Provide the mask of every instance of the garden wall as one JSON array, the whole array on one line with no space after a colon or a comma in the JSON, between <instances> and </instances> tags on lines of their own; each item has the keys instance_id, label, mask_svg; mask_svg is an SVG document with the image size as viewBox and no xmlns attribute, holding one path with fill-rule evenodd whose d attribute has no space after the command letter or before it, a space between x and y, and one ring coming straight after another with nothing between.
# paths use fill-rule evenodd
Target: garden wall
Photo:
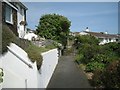
<instances>
[{"instance_id":1,"label":"garden wall","mask_svg":"<svg viewBox=\"0 0 120 90\"><path fill-rule=\"evenodd\" d=\"M16 45L12 43L11 44L8 48L9 48L8 52L4 55L0 57L0 67L2 67L4 71L4 81L2 87L5 88L46 88L53 73L56 66L58 62L58 53L57 49L54 49L49 51L42 54L43 58L43 62L40 70L38 72L36 65L36 63L32 63L29 59L26 52L22 49ZM1 64L2 62L2 66Z\"/></svg>"},{"instance_id":2,"label":"garden wall","mask_svg":"<svg viewBox=\"0 0 120 90\"><path fill-rule=\"evenodd\" d=\"M58 50L56 49L54 49L47 52L43 53L42 54L43 58L43 62L40 71L39 69L40 74L40 78L38 75L39 80L38 78L39 82L39 86L38 84L39 88L46 88L51 78L56 66L58 62Z\"/></svg>"}]
</instances>

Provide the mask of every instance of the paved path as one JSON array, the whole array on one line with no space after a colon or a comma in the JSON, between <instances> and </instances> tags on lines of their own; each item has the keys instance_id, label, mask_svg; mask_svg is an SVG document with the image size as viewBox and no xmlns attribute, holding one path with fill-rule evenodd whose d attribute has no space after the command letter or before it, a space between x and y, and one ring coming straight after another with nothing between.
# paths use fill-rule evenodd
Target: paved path
<instances>
[{"instance_id":1,"label":"paved path","mask_svg":"<svg viewBox=\"0 0 120 90\"><path fill-rule=\"evenodd\" d=\"M48 86L48 88L90 88L90 86L87 79L82 70L80 70L77 66L75 62L74 64L74 60L72 56L62 56L59 60L59 62L53 75Z\"/></svg>"}]
</instances>

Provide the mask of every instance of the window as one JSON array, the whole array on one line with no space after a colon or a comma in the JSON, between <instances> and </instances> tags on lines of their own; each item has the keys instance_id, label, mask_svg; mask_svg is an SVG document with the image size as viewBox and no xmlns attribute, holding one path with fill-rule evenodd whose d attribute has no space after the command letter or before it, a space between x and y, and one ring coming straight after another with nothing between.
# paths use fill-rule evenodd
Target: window
<instances>
[{"instance_id":1,"label":"window","mask_svg":"<svg viewBox=\"0 0 120 90\"><path fill-rule=\"evenodd\" d=\"M102 42L103 40L103 38L99 38L99 42Z\"/></svg>"},{"instance_id":2,"label":"window","mask_svg":"<svg viewBox=\"0 0 120 90\"><path fill-rule=\"evenodd\" d=\"M119 39L116 39L116 41L119 41Z\"/></svg>"},{"instance_id":3,"label":"window","mask_svg":"<svg viewBox=\"0 0 120 90\"><path fill-rule=\"evenodd\" d=\"M12 8L10 6L6 5L6 9L5 18L7 23L9 23L13 24L12 15Z\"/></svg>"},{"instance_id":4,"label":"window","mask_svg":"<svg viewBox=\"0 0 120 90\"><path fill-rule=\"evenodd\" d=\"M111 41L111 38L109 38L109 41Z\"/></svg>"},{"instance_id":5,"label":"window","mask_svg":"<svg viewBox=\"0 0 120 90\"><path fill-rule=\"evenodd\" d=\"M23 15L24 9L23 11L22 7L20 7L20 14Z\"/></svg>"}]
</instances>

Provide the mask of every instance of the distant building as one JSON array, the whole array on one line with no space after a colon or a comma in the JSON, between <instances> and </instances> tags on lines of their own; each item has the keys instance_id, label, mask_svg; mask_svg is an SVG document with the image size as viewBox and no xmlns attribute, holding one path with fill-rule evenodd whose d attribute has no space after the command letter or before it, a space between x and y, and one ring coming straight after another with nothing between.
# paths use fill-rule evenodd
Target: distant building
<instances>
[{"instance_id":1,"label":"distant building","mask_svg":"<svg viewBox=\"0 0 120 90\"><path fill-rule=\"evenodd\" d=\"M80 35L80 32L70 32L69 35L75 36Z\"/></svg>"},{"instance_id":2,"label":"distant building","mask_svg":"<svg viewBox=\"0 0 120 90\"><path fill-rule=\"evenodd\" d=\"M94 36L99 39L100 43L98 44L101 45L112 42L117 42L119 40L120 36L116 34L109 34L106 32L91 32L88 28L88 26L85 31L80 32L79 35L90 35Z\"/></svg>"},{"instance_id":3,"label":"distant building","mask_svg":"<svg viewBox=\"0 0 120 90\"><path fill-rule=\"evenodd\" d=\"M32 40L33 41L37 39L38 37L34 32L33 30L29 30L29 32L28 30L24 37L24 39L27 39L31 41Z\"/></svg>"}]
</instances>

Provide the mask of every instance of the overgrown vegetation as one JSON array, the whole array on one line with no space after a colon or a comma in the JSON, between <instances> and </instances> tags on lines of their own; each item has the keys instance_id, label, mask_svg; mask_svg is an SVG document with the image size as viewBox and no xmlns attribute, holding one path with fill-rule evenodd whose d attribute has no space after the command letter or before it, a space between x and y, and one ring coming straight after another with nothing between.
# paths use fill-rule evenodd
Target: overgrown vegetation
<instances>
[{"instance_id":1,"label":"overgrown vegetation","mask_svg":"<svg viewBox=\"0 0 120 90\"><path fill-rule=\"evenodd\" d=\"M34 64L35 60L37 63L38 70L39 69L40 69L42 62L43 59L41 55L41 51L44 50L40 48L32 44L30 45L29 46L29 47L24 50L28 53L28 56Z\"/></svg>"},{"instance_id":2,"label":"overgrown vegetation","mask_svg":"<svg viewBox=\"0 0 120 90\"><path fill-rule=\"evenodd\" d=\"M77 47L76 47L78 50L78 52L76 56L76 63L77 61L79 65L80 64L85 65L85 72L92 72L93 74L92 80L90 81L93 86L98 87L105 87L116 88L120 88L120 84L119 80L120 76L120 65L119 67L120 61L120 43L115 43L117 42L110 43L103 45L98 45L99 42L95 37L86 35L84 36L80 36L76 37L76 39L75 43Z\"/></svg>"},{"instance_id":3,"label":"overgrown vegetation","mask_svg":"<svg viewBox=\"0 0 120 90\"><path fill-rule=\"evenodd\" d=\"M55 48L55 45L54 44L49 46L43 47L39 47L33 44L29 41L27 40L21 39L15 36L14 34L7 26L3 25L2 36L2 54L6 53L8 49L7 46L10 46L8 45L12 42L16 44L20 47L27 52L28 56L32 62L35 62L36 60L37 64L37 68L40 69L42 62L43 59L42 58L41 53L49 50Z\"/></svg>"},{"instance_id":4,"label":"overgrown vegetation","mask_svg":"<svg viewBox=\"0 0 120 90\"><path fill-rule=\"evenodd\" d=\"M3 31L2 29L2 53L3 55L6 51L7 53L7 45L8 47L11 41L12 43L15 39L16 38L12 31L6 26L4 24L2 27Z\"/></svg>"}]
</instances>

